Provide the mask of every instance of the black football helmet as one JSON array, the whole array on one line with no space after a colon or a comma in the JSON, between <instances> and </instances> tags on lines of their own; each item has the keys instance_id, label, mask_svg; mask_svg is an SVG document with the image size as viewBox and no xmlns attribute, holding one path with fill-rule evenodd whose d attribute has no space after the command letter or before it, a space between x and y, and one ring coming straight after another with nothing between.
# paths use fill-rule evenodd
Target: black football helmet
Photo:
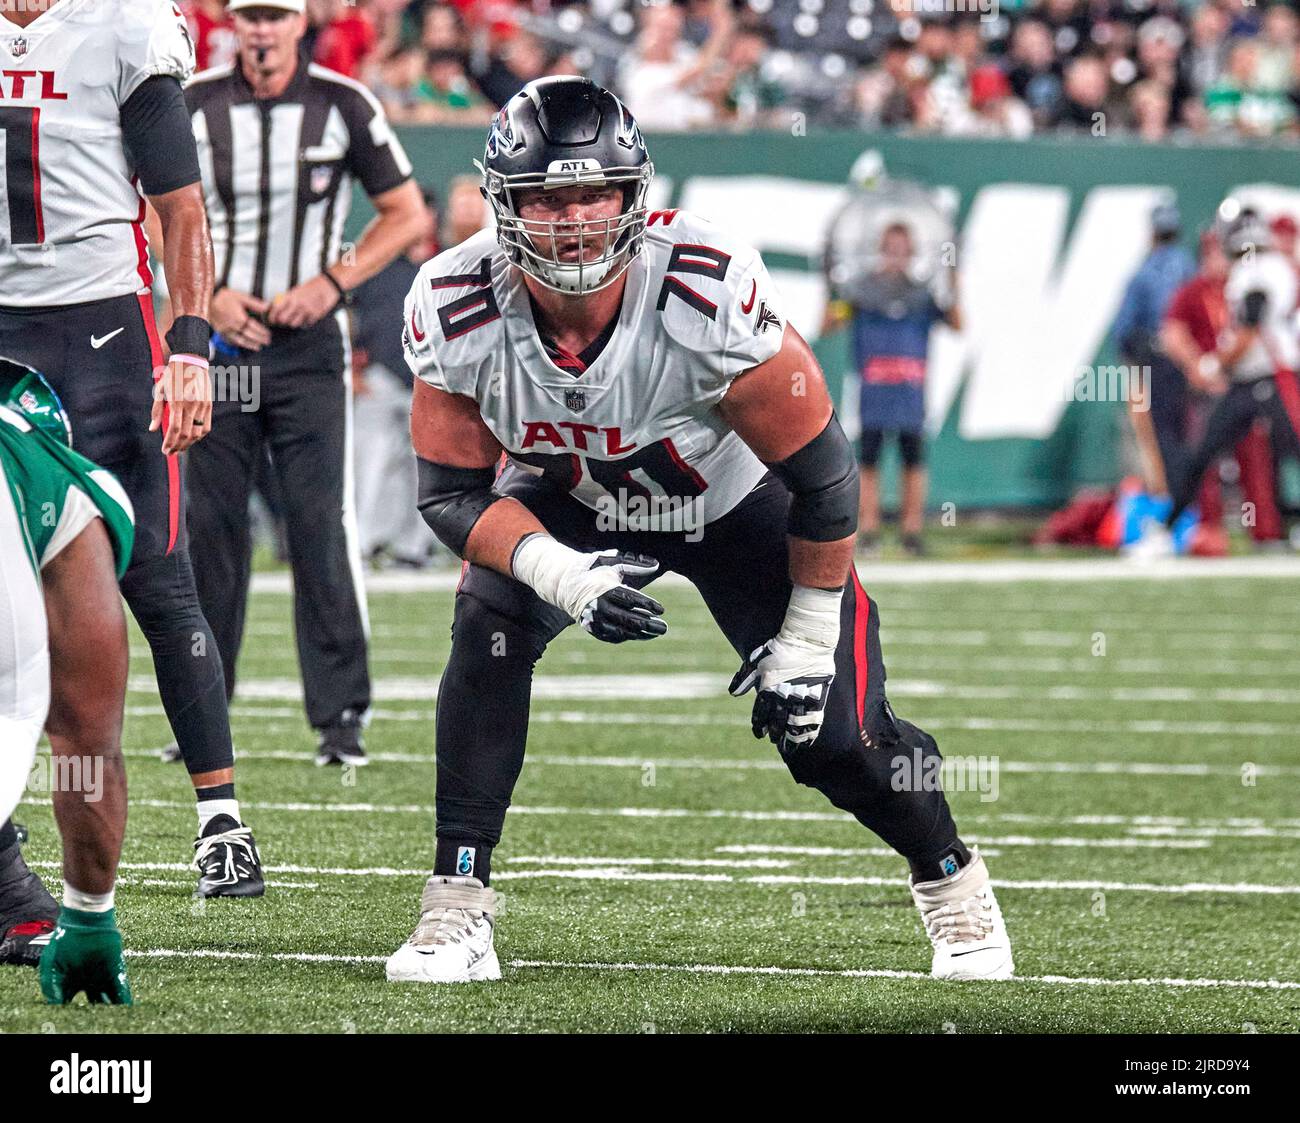
<instances>
[{"instance_id":1,"label":"black football helmet","mask_svg":"<svg viewBox=\"0 0 1300 1123\"><path fill-rule=\"evenodd\" d=\"M567 293L590 293L611 284L642 249L647 213L645 199L654 170L638 125L616 96L583 77L557 76L532 81L502 107L490 129L482 162L483 192L493 208L499 242L513 263L549 289ZM576 184L619 185L623 196L622 210L616 217L578 224L521 219L517 208L519 190L557 188ZM579 238L577 260L562 261L555 238ZM601 247L594 260L584 260L593 242Z\"/></svg>"}]
</instances>

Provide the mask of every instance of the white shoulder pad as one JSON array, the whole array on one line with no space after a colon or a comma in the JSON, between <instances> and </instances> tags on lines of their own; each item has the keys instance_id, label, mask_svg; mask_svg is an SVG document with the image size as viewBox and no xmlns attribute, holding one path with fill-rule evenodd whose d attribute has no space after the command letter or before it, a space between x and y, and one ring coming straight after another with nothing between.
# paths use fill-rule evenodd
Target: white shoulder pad
<instances>
[{"instance_id":1,"label":"white shoulder pad","mask_svg":"<svg viewBox=\"0 0 1300 1123\"><path fill-rule=\"evenodd\" d=\"M781 298L759 254L752 246L703 218L682 210L652 212L648 219L645 247L648 279L665 332L679 345L695 354L700 368L700 392L720 398L735 377L779 353L786 323Z\"/></svg>"},{"instance_id":2,"label":"white shoulder pad","mask_svg":"<svg viewBox=\"0 0 1300 1123\"><path fill-rule=\"evenodd\" d=\"M118 105L123 104L147 78L160 75L169 75L184 83L195 70L194 47L185 18L178 5L171 0L121 0L116 21L118 44Z\"/></svg>"},{"instance_id":3,"label":"white shoulder pad","mask_svg":"<svg viewBox=\"0 0 1300 1123\"><path fill-rule=\"evenodd\" d=\"M415 376L448 393L476 396L480 372L491 365L489 361L503 346L499 296L510 282L508 261L499 249L494 230L483 230L457 246L434 257L421 268L406 299L403 338L406 361Z\"/></svg>"}]
</instances>

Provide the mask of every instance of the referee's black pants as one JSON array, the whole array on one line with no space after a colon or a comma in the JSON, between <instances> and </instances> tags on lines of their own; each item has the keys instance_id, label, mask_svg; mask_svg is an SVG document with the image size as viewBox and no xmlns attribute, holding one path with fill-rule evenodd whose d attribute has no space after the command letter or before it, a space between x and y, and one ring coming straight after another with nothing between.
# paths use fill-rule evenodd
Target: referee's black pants
<instances>
[{"instance_id":1,"label":"referee's black pants","mask_svg":"<svg viewBox=\"0 0 1300 1123\"><path fill-rule=\"evenodd\" d=\"M215 405L212 432L188 453L188 521L200 600L215 633L224 668L228 695L234 696L237 657L243 637L252 555L249 502L261 458L268 449L283 500L293 588L296 639L308 720L315 729L359 723L371 704L367 653L368 625L352 507L350 354L343 315L335 315L304 331L274 330L272 342L261 350L214 358Z\"/></svg>"},{"instance_id":2,"label":"referee's black pants","mask_svg":"<svg viewBox=\"0 0 1300 1123\"><path fill-rule=\"evenodd\" d=\"M1201 443L1185 458L1173 489L1173 506L1165 522L1170 528L1196 497L1203 475L1210 465L1249 431L1257 417L1269 419L1273 446L1278 454L1300 458L1300 390L1295 372L1281 370L1277 375L1264 377L1250 382L1234 382L1216 403L1208 419Z\"/></svg>"}]
</instances>

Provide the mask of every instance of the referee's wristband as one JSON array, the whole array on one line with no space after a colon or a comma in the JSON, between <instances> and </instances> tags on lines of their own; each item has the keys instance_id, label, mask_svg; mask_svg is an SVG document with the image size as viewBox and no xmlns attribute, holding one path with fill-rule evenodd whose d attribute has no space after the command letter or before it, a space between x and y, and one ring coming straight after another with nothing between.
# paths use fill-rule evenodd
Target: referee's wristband
<instances>
[{"instance_id":1,"label":"referee's wristband","mask_svg":"<svg viewBox=\"0 0 1300 1123\"><path fill-rule=\"evenodd\" d=\"M322 274L331 284L335 289L338 294L340 302L345 305L350 305L351 299L349 291L344 288L333 274L327 268Z\"/></svg>"},{"instance_id":2,"label":"referee's wristband","mask_svg":"<svg viewBox=\"0 0 1300 1123\"><path fill-rule=\"evenodd\" d=\"M206 359L209 354L209 342L211 334L209 322L200 317L191 315L183 315L176 318L166 335L166 341L170 355L181 354L199 356Z\"/></svg>"}]
</instances>

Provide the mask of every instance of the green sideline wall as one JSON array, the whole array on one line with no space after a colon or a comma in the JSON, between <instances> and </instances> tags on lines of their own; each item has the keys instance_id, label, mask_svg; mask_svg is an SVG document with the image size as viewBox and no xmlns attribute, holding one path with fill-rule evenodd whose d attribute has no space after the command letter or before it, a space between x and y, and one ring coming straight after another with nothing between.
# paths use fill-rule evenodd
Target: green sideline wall
<instances>
[{"instance_id":1,"label":"green sideline wall","mask_svg":"<svg viewBox=\"0 0 1300 1123\"><path fill-rule=\"evenodd\" d=\"M1173 188L1183 211L1188 246L1193 249L1196 229L1209 222L1220 199L1235 186L1262 183L1300 187L1300 150L1278 147L1149 146L1109 138L1039 139L1023 142L913 138L842 131L810 131L806 134L651 134L646 137L659 174L672 179L670 205L679 201L687 181L694 176L771 176L843 185L855 159L867 148L878 148L891 175L955 189L960 230L979 191L989 185L1009 183L1063 187L1069 192L1068 234L1092 188L1131 184ZM1119 472L1120 405L1077 402L1069 404L1054 431L1043 438L964 439L960 434L961 388L942 419L931 449L932 502L951 501L962 507L1044 507L1062 504L1080 485L1113 483ZM473 172L472 160L482 154L484 130L414 126L397 130L421 181L432 183L442 195L452 176ZM815 342L816 352L837 391L849 365L845 333ZM769 264L816 273L819 264L812 255L765 252ZM373 211L360 195L347 227L353 237ZM1118 362L1106 340L1091 360L1098 365ZM725 213L706 216L726 224Z\"/></svg>"}]
</instances>

